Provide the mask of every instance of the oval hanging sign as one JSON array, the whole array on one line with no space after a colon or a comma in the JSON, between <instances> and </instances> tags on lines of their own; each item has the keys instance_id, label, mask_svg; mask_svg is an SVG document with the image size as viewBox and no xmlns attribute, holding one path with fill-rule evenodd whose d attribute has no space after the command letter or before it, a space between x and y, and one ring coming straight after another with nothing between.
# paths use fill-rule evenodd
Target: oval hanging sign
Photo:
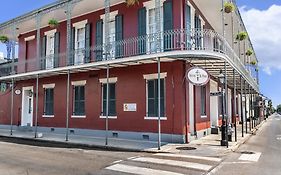
<instances>
[{"instance_id":1,"label":"oval hanging sign","mask_svg":"<svg viewBox=\"0 0 281 175\"><path fill-rule=\"evenodd\" d=\"M15 94L18 95L22 94L21 93L21 90L17 89L16 91L15 89Z\"/></svg>"},{"instance_id":2,"label":"oval hanging sign","mask_svg":"<svg viewBox=\"0 0 281 175\"><path fill-rule=\"evenodd\" d=\"M189 69L186 73L186 77L190 83L191 83L196 86L201 86L206 85L209 81L210 77L208 72L204 69L199 67L193 67Z\"/></svg>"}]
</instances>

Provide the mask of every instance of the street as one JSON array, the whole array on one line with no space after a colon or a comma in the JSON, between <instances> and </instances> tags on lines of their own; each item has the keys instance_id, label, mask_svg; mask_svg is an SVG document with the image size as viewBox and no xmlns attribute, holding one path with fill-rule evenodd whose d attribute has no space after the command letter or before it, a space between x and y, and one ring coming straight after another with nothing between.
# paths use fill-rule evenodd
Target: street
<instances>
[{"instance_id":1,"label":"street","mask_svg":"<svg viewBox=\"0 0 281 175\"><path fill-rule=\"evenodd\" d=\"M217 169L213 174L222 175L226 174L231 175L243 175L247 174L264 175L280 175L281 173L281 115L275 114L269 118L265 124L261 127L257 133L257 135L253 136L243 145L234 153L230 154L225 160ZM252 152L256 154L241 154L244 153L250 153Z\"/></svg>"},{"instance_id":2,"label":"street","mask_svg":"<svg viewBox=\"0 0 281 175\"><path fill-rule=\"evenodd\" d=\"M281 148L281 115L273 115L263 125L245 144L241 145L237 151L228 153L224 156L214 155L211 156L204 150L201 155L191 151L186 151L184 154L132 152L120 151L100 150L79 148L64 148L60 146L50 145L33 145L33 143L25 144L11 143L4 141L0 142L0 175L43 175L47 174L72 175L86 175L97 174L108 175L115 174L119 175L124 174L135 174L142 175L151 174L155 175L159 174L164 175L180 175L189 174L193 175L206 174L216 174L220 175L229 174L241 175L248 174L258 174L262 175L267 174L273 175L281 174L281 170L280 166L281 162L280 154Z\"/></svg>"}]
</instances>

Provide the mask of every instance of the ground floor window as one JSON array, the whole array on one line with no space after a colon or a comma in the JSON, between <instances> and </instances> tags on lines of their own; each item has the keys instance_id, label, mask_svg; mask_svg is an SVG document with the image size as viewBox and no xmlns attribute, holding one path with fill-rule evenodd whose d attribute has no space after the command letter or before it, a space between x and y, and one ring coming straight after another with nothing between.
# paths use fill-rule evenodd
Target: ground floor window
<instances>
[{"instance_id":1,"label":"ground floor window","mask_svg":"<svg viewBox=\"0 0 281 175\"><path fill-rule=\"evenodd\" d=\"M206 86L202 86L201 89L201 116L206 116Z\"/></svg>"},{"instance_id":2,"label":"ground floor window","mask_svg":"<svg viewBox=\"0 0 281 175\"><path fill-rule=\"evenodd\" d=\"M151 80L147 80L147 117L157 117L158 115L158 79L155 79ZM160 82L160 116L163 117L165 116L165 79L161 79Z\"/></svg>"},{"instance_id":3,"label":"ground floor window","mask_svg":"<svg viewBox=\"0 0 281 175\"><path fill-rule=\"evenodd\" d=\"M108 115L111 116L116 116L116 84L114 83L109 83L109 92L108 96L109 94L108 111ZM107 98L107 84L102 84L102 116L106 116Z\"/></svg>"},{"instance_id":4,"label":"ground floor window","mask_svg":"<svg viewBox=\"0 0 281 175\"><path fill-rule=\"evenodd\" d=\"M44 115L54 115L54 89L52 88L48 88L44 89Z\"/></svg>"},{"instance_id":5,"label":"ground floor window","mask_svg":"<svg viewBox=\"0 0 281 175\"><path fill-rule=\"evenodd\" d=\"M85 114L85 86L74 86L74 109L73 114L76 116L84 116Z\"/></svg>"}]
</instances>

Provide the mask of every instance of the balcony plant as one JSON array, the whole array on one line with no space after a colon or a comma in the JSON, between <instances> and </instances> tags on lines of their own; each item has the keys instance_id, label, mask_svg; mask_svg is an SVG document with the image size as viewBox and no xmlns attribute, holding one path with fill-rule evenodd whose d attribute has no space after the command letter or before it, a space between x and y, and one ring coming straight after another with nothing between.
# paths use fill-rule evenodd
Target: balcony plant
<instances>
[{"instance_id":1,"label":"balcony plant","mask_svg":"<svg viewBox=\"0 0 281 175\"><path fill-rule=\"evenodd\" d=\"M226 2L224 5L224 9L225 13L230 13L234 11L235 9L235 5L231 2Z\"/></svg>"},{"instance_id":2,"label":"balcony plant","mask_svg":"<svg viewBox=\"0 0 281 175\"><path fill-rule=\"evenodd\" d=\"M252 65L256 65L258 63L254 60L249 63Z\"/></svg>"},{"instance_id":3,"label":"balcony plant","mask_svg":"<svg viewBox=\"0 0 281 175\"><path fill-rule=\"evenodd\" d=\"M247 56L251 56L253 54L253 50L249 49L248 49L246 53Z\"/></svg>"},{"instance_id":4,"label":"balcony plant","mask_svg":"<svg viewBox=\"0 0 281 175\"><path fill-rule=\"evenodd\" d=\"M239 32L236 37L236 40L242 41L246 39L248 36L247 32L243 31L241 32Z\"/></svg>"},{"instance_id":5,"label":"balcony plant","mask_svg":"<svg viewBox=\"0 0 281 175\"><path fill-rule=\"evenodd\" d=\"M139 0L126 0L126 3L128 6L132 6L139 3Z\"/></svg>"},{"instance_id":6,"label":"balcony plant","mask_svg":"<svg viewBox=\"0 0 281 175\"><path fill-rule=\"evenodd\" d=\"M9 38L7 36L1 35L0 38L0 42L4 43L8 42Z\"/></svg>"},{"instance_id":7,"label":"balcony plant","mask_svg":"<svg viewBox=\"0 0 281 175\"><path fill-rule=\"evenodd\" d=\"M50 19L48 23L51 28L55 28L58 27L59 23L56 19Z\"/></svg>"}]
</instances>

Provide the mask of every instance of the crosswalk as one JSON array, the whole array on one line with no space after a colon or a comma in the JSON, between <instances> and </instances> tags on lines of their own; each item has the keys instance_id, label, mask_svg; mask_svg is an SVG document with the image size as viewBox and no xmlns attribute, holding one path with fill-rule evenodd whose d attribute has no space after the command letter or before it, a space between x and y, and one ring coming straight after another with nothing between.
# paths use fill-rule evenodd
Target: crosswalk
<instances>
[{"instance_id":1,"label":"crosswalk","mask_svg":"<svg viewBox=\"0 0 281 175\"><path fill-rule=\"evenodd\" d=\"M150 156L134 157L128 158L127 160L119 161L114 162L113 164L105 168L104 171L108 172L104 174L115 174L117 175L122 174L149 175L184 175L188 174L194 175L205 174L211 170L220 163L223 159L212 157L207 157L191 155L176 154L162 153L157 153Z\"/></svg>"}]
</instances>

